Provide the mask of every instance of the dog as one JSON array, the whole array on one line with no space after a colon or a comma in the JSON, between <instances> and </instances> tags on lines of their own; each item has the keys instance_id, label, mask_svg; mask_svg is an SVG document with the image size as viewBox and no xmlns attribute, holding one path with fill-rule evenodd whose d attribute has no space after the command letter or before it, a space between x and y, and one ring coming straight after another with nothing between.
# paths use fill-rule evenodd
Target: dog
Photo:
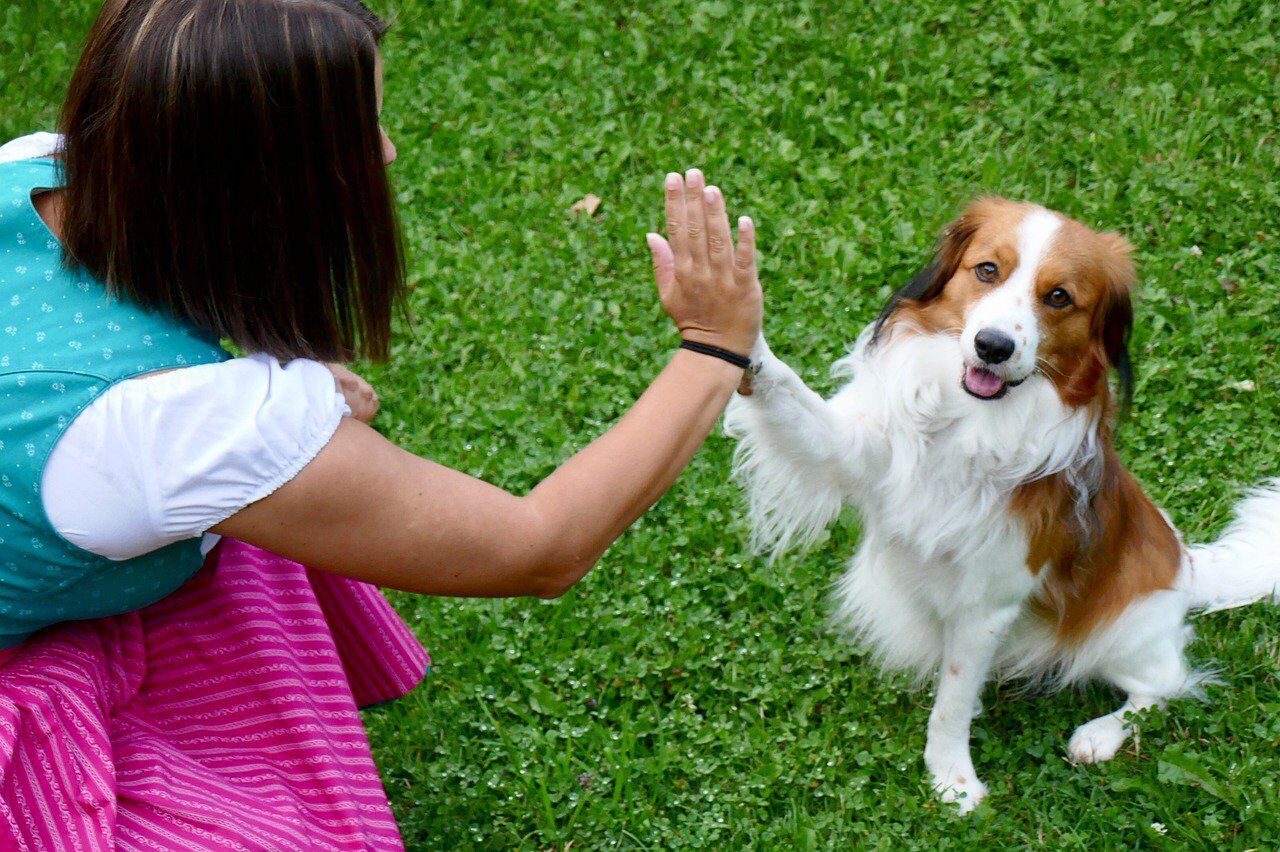
<instances>
[{"instance_id":1,"label":"dog","mask_svg":"<svg viewBox=\"0 0 1280 852\"><path fill-rule=\"evenodd\" d=\"M1274 597L1280 577L1280 487L1274 482L1246 498L1222 540L1190 548L1119 459L1111 441L1116 415L1133 387L1128 349L1135 273L1129 242L1034 204L987 197L973 203L946 229L927 268L899 290L832 371L847 382L828 400L816 394L760 340L752 354L754 377L727 410L726 433L738 440L733 473L746 489L754 544L777 553L811 545L849 502L862 516L862 539L835 592L834 620L870 649L882 665L935 681L924 760L934 791L968 813L988 794L972 763L969 741L983 686L991 676L1028 678L1053 687L1101 679L1127 695L1120 709L1078 726L1067 745L1071 760L1086 764L1112 759L1131 733L1127 715L1198 692L1206 674L1187 663L1188 614Z\"/></svg>"}]
</instances>

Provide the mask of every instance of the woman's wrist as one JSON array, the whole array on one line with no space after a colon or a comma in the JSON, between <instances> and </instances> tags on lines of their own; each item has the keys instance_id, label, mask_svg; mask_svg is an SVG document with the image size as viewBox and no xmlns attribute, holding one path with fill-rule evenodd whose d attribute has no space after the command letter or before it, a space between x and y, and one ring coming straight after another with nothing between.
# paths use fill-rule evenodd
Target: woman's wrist
<instances>
[{"instance_id":1,"label":"woman's wrist","mask_svg":"<svg viewBox=\"0 0 1280 852\"><path fill-rule=\"evenodd\" d=\"M727 388L731 391L739 385L745 373L742 368L721 359L679 347L672 358L672 363L679 365L709 379L717 389Z\"/></svg>"},{"instance_id":2,"label":"woman's wrist","mask_svg":"<svg viewBox=\"0 0 1280 852\"><path fill-rule=\"evenodd\" d=\"M684 339L680 344L681 349L721 360L740 369L749 370L752 362L749 356L717 345L703 343L694 340Z\"/></svg>"}]
</instances>

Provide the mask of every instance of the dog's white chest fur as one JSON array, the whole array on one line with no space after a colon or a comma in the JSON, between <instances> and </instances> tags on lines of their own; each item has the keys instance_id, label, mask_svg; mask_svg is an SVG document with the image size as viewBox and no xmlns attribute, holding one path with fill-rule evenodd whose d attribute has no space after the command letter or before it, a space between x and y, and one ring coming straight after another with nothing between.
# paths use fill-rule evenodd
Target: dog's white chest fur
<instances>
[{"instance_id":1,"label":"dog's white chest fur","mask_svg":"<svg viewBox=\"0 0 1280 852\"><path fill-rule=\"evenodd\" d=\"M960 386L962 361L957 340L949 336L906 336L868 348L865 333L852 353L834 368L850 381L828 401L812 409L817 396L797 382L785 364L758 377L759 395L769 395L768 410L746 399L732 403L726 424L730 434L744 439L739 459L740 474L751 483L752 521L761 543L804 544L846 500L857 507L865 525L855 570L868 560L888 571L916 600L926 596L949 600L1027 595L1026 535L1018 519L1008 511L1009 500L1018 484L1067 468L1091 448L1094 425L1084 413L1065 409L1050 384L1036 375L997 404L969 397ZM789 480L791 458L797 451L822 456L821 477L798 483ZM766 453L752 438L770 432L780 415L786 421L788 454Z\"/></svg>"},{"instance_id":2,"label":"dog's white chest fur","mask_svg":"<svg viewBox=\"0 0 1280 852\"><path fill-rule=\"evenodd\" d=\"M858 454L838 466L845 498L857 506L864 525L860 546L837 591L837 621L861 634L888 665L926 675L935 670L943 654L945 626L961 613L1018 609L1033 593L1039 580L1027 565L1028 536L1020 520L1009 511L1009 502L1018 484L1067 468L1090 447L1094 425L1084 414L1064 408L1049 382L1035 376L997 404L969 397L960 386L962 363L957 342L949 336L909 336L870 348L862 343L837 368L852 379L829 402L835 426L860 439L848 443Z\"/></svg>"}]
</instances>

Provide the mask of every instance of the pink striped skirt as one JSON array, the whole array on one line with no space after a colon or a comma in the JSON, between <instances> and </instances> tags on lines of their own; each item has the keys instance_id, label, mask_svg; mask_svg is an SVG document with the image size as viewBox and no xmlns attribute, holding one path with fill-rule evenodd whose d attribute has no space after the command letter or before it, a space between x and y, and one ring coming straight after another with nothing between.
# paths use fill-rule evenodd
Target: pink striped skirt
<instances>
[{"instance_id":1,"label":"pink striped skirt","mask_svg":"<svg viewBox=\"0 0 1280 852\"><path fill-rule=\"evenodd\" d=\"M309 850L401 849L402 842L375 767L357 708L404 695L420 681L430 663L425 650L375 587L311 570L242 543L224 540L195 579L166 599L134 614L52 627L12 651L0 668L0 849L61 850Z\"/></svg>"}]
</instances>

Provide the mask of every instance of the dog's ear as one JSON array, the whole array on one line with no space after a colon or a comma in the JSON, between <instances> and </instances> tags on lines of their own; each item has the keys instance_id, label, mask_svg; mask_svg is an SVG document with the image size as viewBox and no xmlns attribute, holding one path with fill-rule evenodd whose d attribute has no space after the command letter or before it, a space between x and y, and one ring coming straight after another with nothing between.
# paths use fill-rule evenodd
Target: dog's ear
<instances>
[{"instance_id":1,"label":"dog's ear","mask_svg":"<svg viewBox=\"0 0 1280 852\"><path fill-rule=\"evenodd\" d=\"M977 230L981 216L980 207L986 202L978 202L969 207L962 215L947 226L935 248L928 264L892 295L877 317L872 338L873 344L879 336L885 324L897 309L905 304L918 304L930 301L941 294L947 282L954 276L971 241Z\"/></svg>"},{"instance_id":2,"label":"dog's ear","mask_svg":"<svg viewBox=\"0 0 1280 852\"><path fill-rule=\"evenodd\" d=\"M1123 409L1127 409L1133 391L1134 379L1128 344L1133 325L1133 292L1137 278L1132 256L1133 246L1119 233L1109 232L1101 235L1103 249L1099 254L1101 261L1101 273L1105 280L1104 298L1094 318L1094 339L1098 342L1104 362L1116 371Z\"/></svg>"}]
</instances>

